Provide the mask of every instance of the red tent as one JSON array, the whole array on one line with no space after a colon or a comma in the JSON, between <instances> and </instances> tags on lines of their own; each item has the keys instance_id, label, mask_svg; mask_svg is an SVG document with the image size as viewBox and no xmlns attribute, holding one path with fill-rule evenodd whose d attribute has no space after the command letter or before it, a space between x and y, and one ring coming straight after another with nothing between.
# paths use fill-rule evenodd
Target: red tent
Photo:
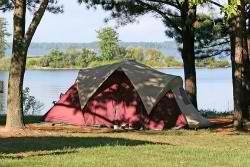
<instances>
[{"instance_id":1,"label":"red tent","mask_svg":"<svg viewBox=\"0 0 250 167\"><path fill-rule=\"evenodd\" d=\"M175 127L175 126L182 127L186 126L188 123L186 117L180 108L173 90L174 87L182 86L182 82L179 77L163 74L150 68L135 62L127 61L112 65L108 65L92 69L82 70L79 73L77 81L65 94L61 96L58 102L43 116L43 120L49 122L54 122L85 126L89 126L98 125L111 127L114 125L137 128L161 129ZM134 71L130 75L126 69ZM167 84L161 84L164 80L169 82ZM159 77L160 75L164 75L166 79L160 79L164 77ZM134 73L142 72L144 73L136 74ZM150 70L148 73L144 70ZM157 78L160 81L153 80ZM144 69L138 70L139 67ZM138 66L134 70L134 66ZM142 78L139 82L138 78ZM144 77L140 75L147 75Z\"/></svg>"}]
</instances>

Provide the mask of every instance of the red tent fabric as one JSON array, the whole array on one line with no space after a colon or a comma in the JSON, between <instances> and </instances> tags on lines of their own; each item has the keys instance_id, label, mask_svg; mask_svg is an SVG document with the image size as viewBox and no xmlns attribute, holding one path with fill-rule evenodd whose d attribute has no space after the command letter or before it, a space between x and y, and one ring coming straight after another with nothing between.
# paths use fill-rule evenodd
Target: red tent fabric
<instances>
[{"instance_id":1,"label":"red tent fabric","mask_svg":"<svg viewBox=\"0 0 250 167\"><path fill-rule=\"evenodd\" d=\"M66 93L60 97L59 101L43 116L43 120L49 122L54 122L85 126L99 125L104 126L111 127L115 124L136 128L161 129L175 127L175 126L182 127L186 125L186 121L175 100L173 93L170 91L165 94L154 108L150 114L147 113L140 97L128 78L122 71L115 71L98 89L95 93L89 100L86 106L82 110L81 108L78 91L78 85L77 83L70 87Z\"/></svg>"}]
</instances>

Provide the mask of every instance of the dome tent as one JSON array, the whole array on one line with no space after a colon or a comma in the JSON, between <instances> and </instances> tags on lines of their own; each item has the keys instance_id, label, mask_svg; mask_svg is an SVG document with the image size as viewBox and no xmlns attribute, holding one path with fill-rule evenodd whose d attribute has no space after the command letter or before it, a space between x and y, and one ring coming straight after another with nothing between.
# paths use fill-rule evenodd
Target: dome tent
<instances>
[{"instance_id":1,"label":"dome tent","mask_svg":"<svg viewBox=\"0 0 250 167\"><path fill-rule=\"evenodd\" d=\"M43 120L49 122L67 123L69 124L85 126L92 125L112 126L115 124L138 128L142 126L151 129L161 129L175 127L175 126L182 127L186 125L190 128L199 128L208 127L209 123L207 119L203 118L200 114L190 102L183 88L183 82L181 77L162 73L149 67L134 61L123 61L123 62L86 69L80 70L76 81L65 94L61 96L58 102L43 116Z\"/></svg>"}]
</instances>

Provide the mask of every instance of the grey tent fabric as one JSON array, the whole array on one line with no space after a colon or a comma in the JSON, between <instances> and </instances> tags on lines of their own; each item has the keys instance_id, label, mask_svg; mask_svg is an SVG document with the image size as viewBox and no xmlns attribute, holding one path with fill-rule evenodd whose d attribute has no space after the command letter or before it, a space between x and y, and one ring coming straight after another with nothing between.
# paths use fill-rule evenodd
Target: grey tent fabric
<instances>
[{"instance_id":1,"label":"grey tent fabric","mask_svg":"<svg viewBox=\"0 0 250 167\"><path fill-rule=\"evenodd\" d=\"M146 109L148 114L150 114L152 110L159 100L165 95L167 91L171 90L177 87L182 87L183 82L181 77L167 74L160 72L149 67L134 61L129 60L109 65L99 66L101 67L80 70L78 76L77 81L79 85L79 95L80 99L81 107L84 108L88 101L102 84L105 82L114 71L119 70L123 71L129 79L135 88L139 95Z\"/></svg>"},{"instance_id":2,"label":"grey tent fabric","mask_svg":"<svg viewBox=\"0 0 250 167\"><path fill-rule=\"evenodd\" d=\"M211 124L207 119L202 116L192 104L190 100L185 98L187 98L186 92L183 96L183 93L181 93L186 91L184 89L180 87L181 88L176 88L172 90L175 96L176 101L182 113L184 114L189 127L190 128L205 128L210 126Z\"/></svg>"}]
</instances>

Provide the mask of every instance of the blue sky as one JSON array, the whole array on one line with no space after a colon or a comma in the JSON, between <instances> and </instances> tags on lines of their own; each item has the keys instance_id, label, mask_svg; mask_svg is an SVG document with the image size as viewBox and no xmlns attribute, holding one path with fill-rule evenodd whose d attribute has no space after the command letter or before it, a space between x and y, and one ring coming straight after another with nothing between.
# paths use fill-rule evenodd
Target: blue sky
<instances>
[{"instance_id":1,"label":"blue sky","mask_svg":"<svg viewBox=\"0 0 250 167\"><path fill-rule=\"evenodd\" d=\"M76 1L63 0L58 1L64 5L64 13L56 15L48 13L46 13L40 25L39 26L33 39L33 42L89 42L96 41L96 31L103 27L108 26L115 27L115 22L104 23L104 18L110 15L108 12L104 12L101 8L96 10L92 9L88 10L85 6L80 6ZM153 42L157 42L169 40L164 33L165 28L160 19L156 19L151 15L147 15L139 18L139 23L130 24L126 26L118 28L117 30L120 36L120 40L130 42L138 42L142 41ZM8 31L12 34L12 13L7 13L3 15L6 19L8 24ZM27 22L29 22L31 18L31 14L27 14ZM11 41L11 37L9 37L7 41Z\"/></svg>"}]
</instances>

